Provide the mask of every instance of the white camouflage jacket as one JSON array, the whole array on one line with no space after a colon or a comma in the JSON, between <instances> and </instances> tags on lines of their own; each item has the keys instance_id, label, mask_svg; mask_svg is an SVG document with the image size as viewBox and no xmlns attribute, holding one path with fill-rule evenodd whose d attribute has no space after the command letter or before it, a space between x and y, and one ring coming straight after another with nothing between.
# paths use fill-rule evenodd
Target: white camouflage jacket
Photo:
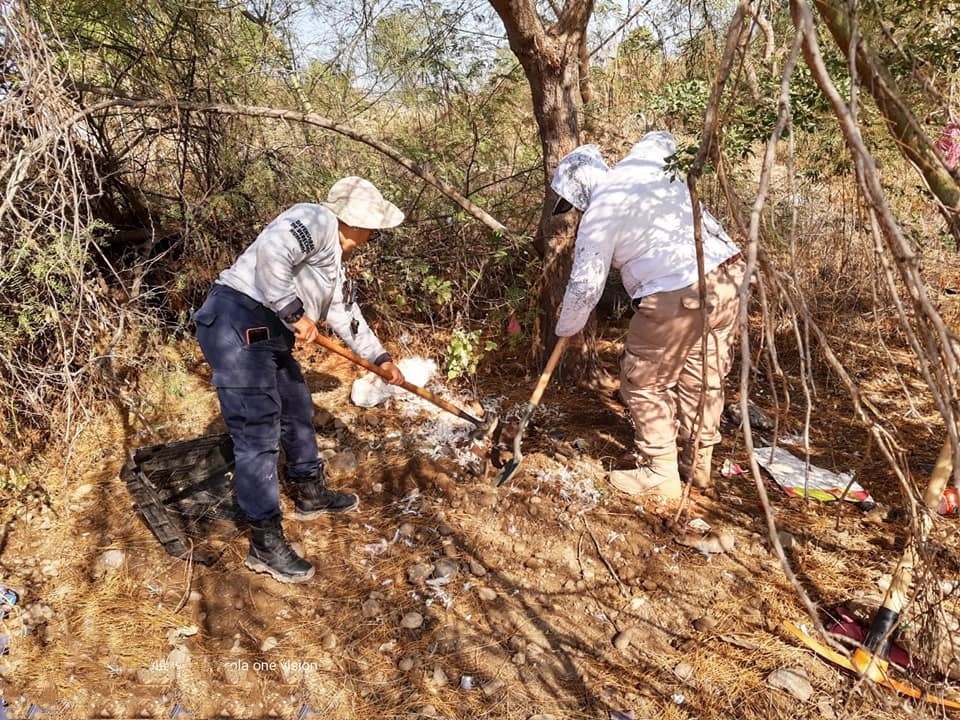
<instances>
[{"instance_id":1,"label":"white camouflage jacket","mask_svg":"<svg viewBox=\"0 0 960 720\"><path fill-rule=\"evenodd\" d=\"M582 329L600 298L611 267L619 270L624 288L632 299L659 292L678 290L696 283L698 276L692 210L688 188L682 179L674 179L664 170L665 159L676 152L675 140L668 131L647 133L600 181L593 190L578 229L572 266L555 332L559 337L576 335ZM702 217L704 272L709 272L740 251L714 217L704 209Z\"/></svg>"}]
</instances>

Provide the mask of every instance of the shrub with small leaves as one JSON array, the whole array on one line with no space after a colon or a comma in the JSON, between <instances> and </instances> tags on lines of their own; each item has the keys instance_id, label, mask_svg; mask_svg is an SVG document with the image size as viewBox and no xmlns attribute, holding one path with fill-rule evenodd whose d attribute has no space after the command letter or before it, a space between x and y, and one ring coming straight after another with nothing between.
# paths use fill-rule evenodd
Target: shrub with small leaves
<instances>
[{"instance_id":1,"label":"shrub with small leaves","mask_svg":"<svg viewBox=\"0 0 960 720\"><path fill-rule=\"evenodd\" d=\"M498 345L492 341L481 342L481 330L467 331L458 329L453 332L446 351L447 379L454 379L475 373L480 362L486 353L496 349Z\"/></svg>"}]
</instances>

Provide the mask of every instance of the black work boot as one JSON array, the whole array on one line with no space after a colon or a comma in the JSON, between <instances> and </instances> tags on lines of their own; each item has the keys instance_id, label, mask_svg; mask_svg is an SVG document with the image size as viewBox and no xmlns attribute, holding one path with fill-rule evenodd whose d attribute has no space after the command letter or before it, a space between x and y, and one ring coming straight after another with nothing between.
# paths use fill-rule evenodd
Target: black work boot
<instances>
[{"instance_id":1,"label":"black work boot","mask_svg":"<svg viewBox=\"0 0 960 720\"><path fill-rule=\"evenodd\" d=\"M286 541L282 528L280 515L266 520L250 522L250 549L245 562L246 567L256 572L269 574L280 583L297 583L309 580L315 573L314 567L295 552Z\"/></svg>"},{"instance_id":2,"label":"black work boot","mask_svg":"<svg viewBox=\"0 0 960 720\"><path fill-rule=\"evenodd\" d=\"M326 487L322 469L313 475L300 478L287 477L288 488L295 505L295 510L291 516L299 520L309 520L315 518L324 513L334 513L351 511L359 507L359 499L356 494L334 491Z\"/></svg>"}]
</instances>

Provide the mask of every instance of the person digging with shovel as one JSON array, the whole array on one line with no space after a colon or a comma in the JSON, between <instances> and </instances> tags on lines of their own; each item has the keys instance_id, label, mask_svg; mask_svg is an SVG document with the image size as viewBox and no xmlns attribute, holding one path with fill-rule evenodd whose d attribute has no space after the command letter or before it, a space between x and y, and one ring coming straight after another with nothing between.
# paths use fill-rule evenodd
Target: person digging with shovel
<instances>
[{"instance_id":1,"label":"person digging with shovel","mask_svg":"<svg viewBox=\"0 0 960 720\"><path fill-rule=\"evenodd\" d=\"M634 423L634 451L626 459L626 467L610 471L610 485L629 495L657 494L677 499L681 494L681 478L702 489L711 486L712 449L720 440L719 426L723 405L723 381L730 369L744 265L738 248L711 214L702 209L702 226L706 311L701 307L692 205L687 185L666 169L667 159L676 153L675 139L668 131L648 132L609 172L596 145L581 145L559 162L550 185L559 197L554 214L576 209L582 212L576 238L573 264L555 331L558 337L572 337L581 331L602 294L610 268L617 268L634 309L620 362L620 393ZM704 399L701 417L699 412L701 393ZM706 352L701 344L706 329Z\"/></svg>"},{"instance_id":2,"label":"person digging with shovel","mask_svg":"<svg viewBox=\"0 0 960 720\"><path fill-rule=\"evenodd\" d=\"M250 548L244 564L253 571L267 573L280 582L304 582L314 575L314 567L290 548L282 529L278 472L279 450L282 446L286 462L284 483L294 502L293 517L304 521L326 513L346 512L359 507L358 495L327 488L314 432L312 396L293 352L295 344L311 343L320 335L316 323L322 319L358 355L380 367L387 381L400 386L406 378L362 317L342 263L377 230L395 227L405 218L403 212L387 200L371 182L358 177L345 177L332 185L322 203L297 203L274 219L229 267L220 273L201 308L194 315L197 340L211 368L223 418L234 445L235 465L233 484L237 504L250 525Z\"/></svg>"}]
</instances>

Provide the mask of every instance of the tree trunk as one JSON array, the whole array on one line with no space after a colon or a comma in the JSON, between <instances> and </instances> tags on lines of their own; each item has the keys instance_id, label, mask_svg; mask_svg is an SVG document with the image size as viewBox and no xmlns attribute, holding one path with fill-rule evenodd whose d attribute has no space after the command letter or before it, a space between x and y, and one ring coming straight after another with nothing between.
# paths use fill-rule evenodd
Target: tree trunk
<instances>
[{"instance_id":1,"label":"tree trunk","mask_svg":"<svg viewBox=\"0 0 960 720\"><path fill-rule=\"evenodd\" d=\"M551 213L558 197L549 186L553 172L560 159L580 143L579 107L581 51L594 0L568 0L555 23L548 27L540 18L534 0L489 0L504 24L511 49L520 63L530 86L534 116L538 125L543 157L544 201L534 245L542 261L542 270L537 290L536 306L538 311L533 350L537 360L542 361L545 353L555 342L553 331L569 273L576 228L576 217L571 213L555 216ZM585 330L578 371L584 375L592 375L596 368L597 354L593 336L595 323L591 322ZM568 352L567 366L574 353Z\"/></svg>"}]
</instances>

